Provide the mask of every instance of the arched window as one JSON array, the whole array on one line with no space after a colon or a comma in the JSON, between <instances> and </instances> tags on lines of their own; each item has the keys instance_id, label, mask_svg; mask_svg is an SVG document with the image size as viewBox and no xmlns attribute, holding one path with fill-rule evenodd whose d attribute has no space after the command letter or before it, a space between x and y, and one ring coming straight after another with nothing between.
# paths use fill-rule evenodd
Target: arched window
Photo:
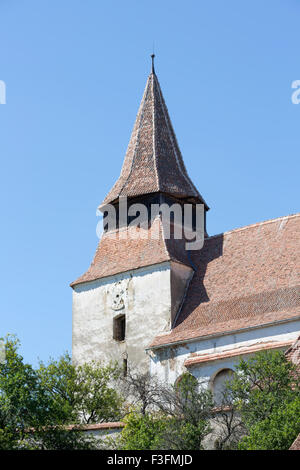
<instances>
[{"instance_id":1,"label":"arched window","mask_svg":"<svg viewBox=\"0 0 300 470\"><path fill-rule=\"evenodd\" d=\"M213 393L214 401L216 405L220 405L225 402L225 395L224 395L226 384L228 381L232 380L234 372L231 369L227 368L219 371L215 376L212 383L212 389ZM228 396L227 399L226 401L228 401Z\"/></svg>"}]
</instances>

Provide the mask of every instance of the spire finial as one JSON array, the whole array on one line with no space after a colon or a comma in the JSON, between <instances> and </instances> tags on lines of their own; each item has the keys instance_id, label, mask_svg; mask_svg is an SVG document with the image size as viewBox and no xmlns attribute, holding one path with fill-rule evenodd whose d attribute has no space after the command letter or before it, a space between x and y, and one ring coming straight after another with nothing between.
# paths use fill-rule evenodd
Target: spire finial
<instances>
[{"instance_id":1,"label":"spire finial","mask_svg":"<svg viewBox=\"0 0 300 470\"><path fill-rule=\"evenodd\" d=\"M153 53L151 54L152 64L152 71L151 69L152 74L155 74L154 63L155 54Z\"/></svg>"}]
</instances>

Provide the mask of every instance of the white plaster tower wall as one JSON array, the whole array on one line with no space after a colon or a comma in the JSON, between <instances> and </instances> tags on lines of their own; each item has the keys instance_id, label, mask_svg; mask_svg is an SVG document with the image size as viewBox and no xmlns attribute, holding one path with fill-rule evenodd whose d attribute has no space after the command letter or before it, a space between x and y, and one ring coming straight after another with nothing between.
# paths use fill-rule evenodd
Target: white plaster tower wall
<instances>
[{"instance_id":1,"label":"white plaster tower wall","mask_svg":"<svg viewBox=\"0 0 300 470\"><path fill-rule=\"evenodd\" d=\"M138 367L144 370L148 370L149 364L149 359L145 351L154 336L170 329L171 315L171 268L169 262L159 264L89 282L75 285L73 289L73 333L72 356L74 364L81 364L92 360L103 361L117 360L121 363L127 357L129 367ZM113 318L125 313L126 323L126 333L124 342L113 339Z\"/></svg>"}]
</instances>

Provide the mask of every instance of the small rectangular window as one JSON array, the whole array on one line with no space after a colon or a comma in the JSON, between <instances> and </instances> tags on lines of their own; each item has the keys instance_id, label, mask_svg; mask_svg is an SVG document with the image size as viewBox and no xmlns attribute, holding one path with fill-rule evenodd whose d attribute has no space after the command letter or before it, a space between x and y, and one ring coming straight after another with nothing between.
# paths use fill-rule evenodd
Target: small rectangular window
<instances>
[{"instance_id":1,"label":"small rectangular window","mask_svg":"<svg viewBox=\"0 0 300 470\"><path fill-rule=\"evenodd\" d=\"M127 371L128 367L127 358L124 358L123 361L123 376L126 377L127 375Z\"/></svg>"},{"instance_id":2,"label":"small rectangular window","mask_svg":"<svg viewBox=\"0 0 300 470\"><path fill-rule=\"evenodd\" d=\"M126 326L125 319L125 315L122 315L115 318L114 317L113 324L113 338L118 341L122 341L125 340L125 330Z\"/></svg>"}]
</instances>

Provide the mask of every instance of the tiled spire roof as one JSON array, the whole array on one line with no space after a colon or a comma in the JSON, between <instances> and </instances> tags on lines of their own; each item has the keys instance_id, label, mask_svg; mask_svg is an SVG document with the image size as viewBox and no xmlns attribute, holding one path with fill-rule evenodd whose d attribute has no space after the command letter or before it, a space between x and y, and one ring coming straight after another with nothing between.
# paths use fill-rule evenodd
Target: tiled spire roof
<instances>
[{"instance_id":1,"label":"tiled spire roof","mask_svg":"<svg viewBox=\"0 0 300 470\"><path fill-rule=\"evenodd\" d=\"M143 97L138 112L119 178L103 202L100 207L113 202L121 196L131 197L160 192L166 193L181 198L186 198L190 197L204 203L208 210L208 207L188 176L176 138L156 74L152 64L152 70L148 78Z\"/></svg>"}]
</instances>

